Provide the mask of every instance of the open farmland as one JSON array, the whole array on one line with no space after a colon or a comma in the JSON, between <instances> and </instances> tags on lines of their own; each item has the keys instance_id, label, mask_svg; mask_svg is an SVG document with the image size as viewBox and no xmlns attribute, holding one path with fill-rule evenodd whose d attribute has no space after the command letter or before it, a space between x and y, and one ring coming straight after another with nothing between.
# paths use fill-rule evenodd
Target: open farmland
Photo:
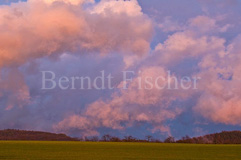
<instances>
[{"instance_id":1,"label":"open farmland","mask_svg":"<svg viewBox=\"0 0 241 160\"><path fill-rule=\"evenodd\" d=\"M173 144L151 143L114 143L92 142L48 142L26 141L0 141L0 159L15 160L72 160L87 160L91 159L96 160L112 160L141 159L173 160L183 159L184 160L192 159L193 160L202 160L206 159L215 160L213 159L220 160L220 159L227 160L241 160L241 145L212 145L190 144Z\"/></svg>"}]
</instances>

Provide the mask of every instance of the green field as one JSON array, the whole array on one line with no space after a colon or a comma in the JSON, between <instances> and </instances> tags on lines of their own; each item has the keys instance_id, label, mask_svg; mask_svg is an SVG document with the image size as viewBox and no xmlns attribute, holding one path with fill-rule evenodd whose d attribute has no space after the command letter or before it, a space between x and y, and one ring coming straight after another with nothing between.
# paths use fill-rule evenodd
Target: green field
<instances>
[{"instance_id":1,"label":"green field","mask_svg":"<svg viewBox=\"0 0 241 160\"><path fill-rule=\"evenodd\" d=\"M180 160L178 159L187 160L192 159L205 160L203 159L218 160L222 159L229 160L241 160L241 145L204 145L182 144L169 144L135 143L102 143L98 142L94 143L90 142L47 142L9 141L0 141L0 159L29 160L96 160L119 160L134 159L141 160L139 159L174 160Z\"/></svg>"}]
</instances>

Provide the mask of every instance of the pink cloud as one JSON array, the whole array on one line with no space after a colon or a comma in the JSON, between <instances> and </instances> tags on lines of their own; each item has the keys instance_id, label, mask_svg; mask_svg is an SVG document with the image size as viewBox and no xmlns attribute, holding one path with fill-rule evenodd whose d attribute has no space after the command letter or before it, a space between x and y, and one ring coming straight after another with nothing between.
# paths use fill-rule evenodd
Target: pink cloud
<instances>
[{"instance_id":1,"label":"pink cloud","mask_svg":"<svg viewBox=\"0 0 241 160\"><path fill-rule=\"evenodd\" d=\"M55 0L47 3L42 0L33 0L26 2L20 2L16 4L11 4L11 6L1 6L0 11L0 40L1 46L0 59L0 66L3 66L15 64L22 64L29 60L47 56L61 54L65 52L80 52L89 53L98 52L103 55L108 53L115 52L129 54L144 55L148 53L150 46L150 42L152 35L153 29L151 20L141 12L139 5L136 1L105 1L97 4L93 4L92 7L85 9L82 7L75 4L83 1L68 0L64 1ZM98 8L103 8L102 4L110 8L107 15L102 15L107 9L101 10ZM126 7L133 9L130 15L129 11ZM127 4L123 6L120 4Z\"/></svg>"}]
</instances>

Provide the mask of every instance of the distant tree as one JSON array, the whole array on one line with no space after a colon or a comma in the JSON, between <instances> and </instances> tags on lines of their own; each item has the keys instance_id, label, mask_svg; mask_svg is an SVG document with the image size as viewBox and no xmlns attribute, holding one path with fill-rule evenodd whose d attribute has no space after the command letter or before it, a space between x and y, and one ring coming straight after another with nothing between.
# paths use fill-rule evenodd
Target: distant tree
<instances>
[{"instance_id":1,"label":"distant tree","mask_svg":"<svg viewBox=\"0 0 241 160\"><path fill-rule=\"evenodd\" d=\"M125 136L123 140L123 141L128 142L134 142L138 140L132 136Z\"/></svg>"},{"instance_id":2,"label":"distant tree","mask_svg":"<svg viewBox=\"0 0 241 160\"><path fill-rule=\"evenodd\" d=\"M182 139L175 142L180 143L195 143L196 139L192 138L194 139L190 138L187 134L186 136L182 137Z\"/></svg>"},{"instance_id":3,"label":"distant tree","mask_svg":"<svg viewBox=\"0 0 241 160\"><path fill-rule=\"evenodd\" d=\"M158 139L153 139L153 142L158 143L162 143L162 141Z\"/></svg>"},{"instance_id":4,"label":"distant tree","mask_svg":"<svg viewBox=\"0 0 241 160\"><path fill-rule=\"evenodd\" d=\"M153 137L150 135L149 135L145 136L145 137L148 142L152 141Z\"/></svg>"},{"instance_id":5,"label":"distant tree","mask_svg":"<svg viewBox=\"0 0 241 160\"><path fill-rule=\"evenodd\" d=\"M105 142L109 142L111 139L113 137L108 134L105 135L103 135L101 140Z\"/></svg>"},{"instance_id":6,"label":"distant tree","mask_svg":"<svg viewBox=\"0 0 241 160\"><path fill-rule=\"evenodd\" d=\"M115 137L111 137L110 141L113 142L119 142L123 141L119 138L114 136Z\"/></svg>"},{"instance_id":7,"label":"distant tree","mask_svg":"<svg viewBox=\"0 0 241 160\"><path fill-rule=\"evenodd\" d=\"M89 140L90 142L89 137L86 136L85 135L84 140L88 142Z\"/></svg>"},{"instance_id":8,"label":"distant tree","mask_svg":"<svg viewBox=\"0 0 241 160\"><path fill-rule=\"evenodd\" d=\"M182 140L187 140L192 139L187 135L184 137L182 137Z\"/></svg>"},{"instance_id":9,"label":"distant tree","mask_svg":"<svg viewBox=\"0 0 241 160\"><path fill-rule=\"evenodd\" d=\"M171 136L168 137L168 138L164 140L164 143L175 143L175 138Z\"/></svg>"}]
</instances>

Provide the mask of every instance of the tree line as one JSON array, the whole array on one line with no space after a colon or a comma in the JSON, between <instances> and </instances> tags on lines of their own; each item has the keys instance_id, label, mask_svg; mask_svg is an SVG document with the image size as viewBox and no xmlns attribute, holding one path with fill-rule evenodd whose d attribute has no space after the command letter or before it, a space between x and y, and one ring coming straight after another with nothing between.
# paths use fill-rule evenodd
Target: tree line
<instances>
[{"instance_id":1,"label":"tree line","mask_svg":"<svg viewBox=\"0 0 241 160\"><path fill-rule=\"evenodd\" d=\"M6 130L0 130L0 140L26 140L47 141L78 141L99 142L136 142L157 143L183 143L204 144L241 144L241 131L224 131L220 133L210 134L198 137L194 137L192 138L188 136L185 136L178 140L175 140L175 138L171 136L168 137L164 140L157 139L150 135L146 135L144 139L139 139L132 136L125 136L124 138L120 138L116 136L111 136L110 134L106 134L101 137L95 136L80 138L73 138L68 136L64 134L58 134L46 132L32 131L16 130L12 129L8 129Z\"/></svg>"},{"instance_id":2,"label":"tree line","mask_svg":"<svg viewBox=\"0 0 241 160\"><path fill-rule=\"evenodd\" d=\"M100 138L97 136L90 137L86 137L82 139L79 140L83 141L102 142L143 142L162 143L182 143L201 144L241 144L241 132L239 131L224 131L220 133L210 134L198 137L194 137L192 138L187 135L178 140L175 140L175 138L171 136L167 137L164 141L162 141L158 139L153 138L153 136L149 135L145 136L145 139L140 139L130 136L126 136L122 139L118 137L109 135L109 134L104 135Z\"/></svg>"}]
</instances>

